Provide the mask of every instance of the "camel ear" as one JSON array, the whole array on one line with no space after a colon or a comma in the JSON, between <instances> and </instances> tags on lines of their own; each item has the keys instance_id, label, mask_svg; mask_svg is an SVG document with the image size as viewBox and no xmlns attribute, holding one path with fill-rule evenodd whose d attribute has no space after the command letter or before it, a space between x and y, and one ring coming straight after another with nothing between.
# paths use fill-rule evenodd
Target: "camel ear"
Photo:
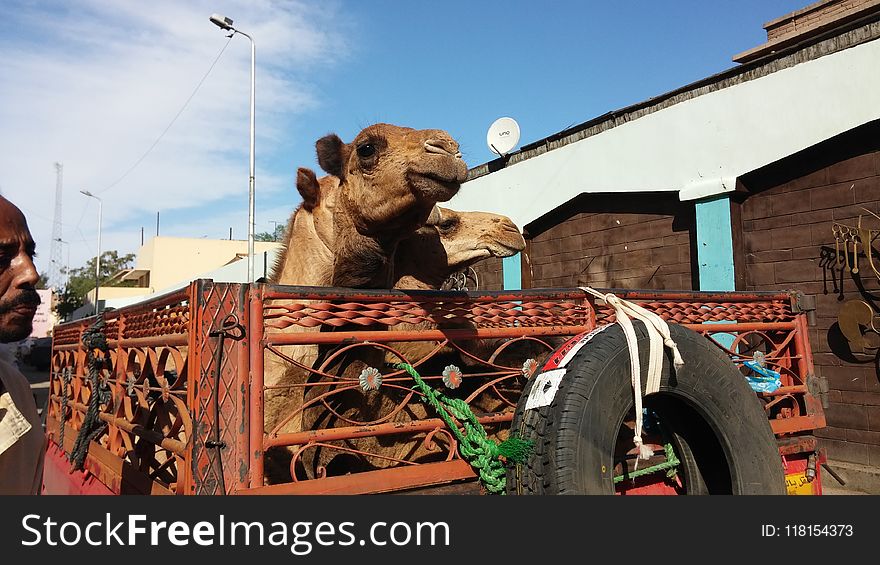
<instances>
[{"instance_id":1,"label":"camel ear","mask_svg":"<svg viewBox=\"0 0 880 565\"><path fill-rule=\"evenodd\" d=\"M432 209L425 223L426 226L436 226L441 222L442 218L442 213L440 208L435 204Z\"/></svg>"},{"instance_id":2,"label":"camel ear","mask_svg":"<svg viewBox=\"0 0 880 565\"><path fill-rule=\"evenodd\" d=\"M319 204L320 198L320 188L318 180L314 172L310 169L301 167L297 169L296 187L303 200L303 206L305 210L310 212Z\"/></svg>"},{"instance_id":3,"label":"camel ear","mask_svg":"<svg viewBox=\"0 0 880 565\"><path fill-rule=\"evenodd\" d=\"M344 178L344 171L345 165L348 159L349 149L347 145L335 134L330 134L316 141L317 156L319 164L324 171L341 179Z\"/></svg>"}]
</instances>

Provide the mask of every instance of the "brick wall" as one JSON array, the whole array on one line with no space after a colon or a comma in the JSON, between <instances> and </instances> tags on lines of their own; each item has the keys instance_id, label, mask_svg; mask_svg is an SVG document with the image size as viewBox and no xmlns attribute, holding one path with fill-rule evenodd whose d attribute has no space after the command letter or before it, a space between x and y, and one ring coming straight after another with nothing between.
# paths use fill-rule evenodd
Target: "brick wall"
<instances>
[{"instance_id":1,"label":"brick wall","mask_svg":"<svg viewBox=\"0 0 880 565\"><path fill-rule=\"evenodd\" d=\"M844 18L852 14L856 14L876 4L877 0L825 0L811 5L769 22L765 26L768 42L788 36L796 36L806 31Z\"/></svg>"},{"instance_id":2,"label":"brick wall","mask_svg":"<svg viewBox=\"0 0 880 565\"><path fill-rule=\"evenodd\" d=\"M876 297L880 297L880 284L862 256L860 275L833 267L835 243L831 228L834 221L855 226L861 213L863 226L880 230L880 220L871 216L863 208L880 215L880 126L869 124L741 178L742 193L738 196L742 235L737 257L738 290L798 289L817 298L817 325L811 329L810 337L817 372L828 380L830 390L826 412L828 427L818 432L831 459L880 466L880 372L877 355L852 354L837 324L837 316L845 300L865 299L857 284Z\"/></svg>"},{"instance_id":3,"label":"brick wall","mask_svg":"<svg viewBox=\"0 0 880 565\"><path fill-rule=\"evenodd\" d=\"M733 60L740 63L747 63L768 56L795 45L819 40L835 30L841 35L847 28L860 26L876 21L880 15L880 0L823 0L766 23L764 27L767 33L767 42L733 56Z\"/></svg>"},{"instance_id":4,"label":"brick wall","mask_svg":"<svg viewBox=\"0 0 880 565\"><path fill-rule=\"evenodd\" d=\"M503 290L502 260L498 258L491 258L482 261L473 266L478 276L479 290Z\"/></svg>"},{"instance_id":5,"label":"brick wall","mask_svg":"<svg viewBox=\"0 0 880 565\"><path fill-rule=\"evenodd\" d=\"M534 224L527 226L532 287L574 287L584 285L612 288L695 289L691 270L691 229L694 219L693 204L679 202L676 194L631 194L624 195L582 195Z\"/></svg>"}]
</instances>

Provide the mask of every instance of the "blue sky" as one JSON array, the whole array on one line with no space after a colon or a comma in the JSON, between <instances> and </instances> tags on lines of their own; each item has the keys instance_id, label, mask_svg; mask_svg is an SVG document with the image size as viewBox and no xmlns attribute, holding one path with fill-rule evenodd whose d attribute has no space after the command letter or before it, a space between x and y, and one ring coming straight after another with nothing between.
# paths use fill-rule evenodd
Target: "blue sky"
<instances>
[{"instance_id":1,"label":"blue sky","mask_svg":"<svg viewBox=\"0 0 880 565\"><path fill-rule=\"evenodd\" d=\"M412 127L445 129L460 141L466 162L473 167L493 158L485 143L486 128L499 116L516 117L526 144L602 114L658 95L734 66L731 56L766 41L763 23L809 4L808 0L553 2L411 2L397 1L297 2L198 0L27 2L6 0L0 32L0 192L24 210L39 248L38 269L48 270L56 178L53 162L64 163L63 232L74 268L96 251L97 205L78 191L85 188L103 198L102 248L136 253L143 228L147 239L155 234L157 211L162 235L226 238L232 226L235 238L245 238L247 221L249 42L239 35L230 40L207 20L214 11L233 18L237 27L254 36L257 48L256 231L271 231L274 222L284 222L299 201L292 183L298 166L316 167L313 143L324 134L334 131L347 141L368 124L383 121ZM222 50L212 71L166 133L167 128Z\"/></svg>"}]
</instances>

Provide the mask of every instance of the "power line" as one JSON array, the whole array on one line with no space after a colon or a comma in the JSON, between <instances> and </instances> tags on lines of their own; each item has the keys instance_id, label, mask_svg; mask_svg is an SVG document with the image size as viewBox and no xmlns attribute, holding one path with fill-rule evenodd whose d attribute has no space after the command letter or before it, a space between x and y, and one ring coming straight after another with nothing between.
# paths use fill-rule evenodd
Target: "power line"
<instances>
[{"instance_id":1,"label":"power line","mask_svg":"<svg viewBox=\"0 0 880 565\"><path fill-rule=\"evenodd\" d=\"M97 191L97 195L103 193L111 189L127 177L152 151L174 124L193 98L209 75L231 41L231 34L227 42L223 46L205 74L198 83L193 91L186 101L168 125L153 143L125 173L115 181L108 186L101 190Z\"/></svg>"}]
</instances>

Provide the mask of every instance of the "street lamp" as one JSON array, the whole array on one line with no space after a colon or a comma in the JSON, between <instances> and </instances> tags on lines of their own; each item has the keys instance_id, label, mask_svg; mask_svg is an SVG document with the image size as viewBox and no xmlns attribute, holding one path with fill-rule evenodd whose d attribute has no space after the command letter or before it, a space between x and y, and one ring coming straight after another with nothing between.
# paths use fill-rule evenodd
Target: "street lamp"
<instances>
[{"instance_id":1,"label":"street lamp","mask_svg":"<svg viewBox=\"0 0 880 565\"><path fill-rule=\"evenodd\" d=\"M95 282L95 315L99 315L99 300L100 266L101 244L102 203L102 199L98 197L86 190L80 190L80 193L88 197L95 198L98 202L98 233L96 261Z\"/></svg>"},{"instance_id":2,"label":"street lamp","mask_svg":"<svg viewBox=\"0 0 880 565\"><path fill-rule=\"evenodd\" d=\"M255 160L254 156L255 136L254 130L255 98L255 43L251 36L233 27L233 20L218 14L214 14L208 19L213 23L225 31L231 31L229 38L237 33L247 37L251 44L251 79L250 102L250 158L249 181L249 204L248 227L248 257L247 261L248 273L248 282L254 282L254 230L255 222L254 218L255 198Z\"/></svg>"}]
</instances>

